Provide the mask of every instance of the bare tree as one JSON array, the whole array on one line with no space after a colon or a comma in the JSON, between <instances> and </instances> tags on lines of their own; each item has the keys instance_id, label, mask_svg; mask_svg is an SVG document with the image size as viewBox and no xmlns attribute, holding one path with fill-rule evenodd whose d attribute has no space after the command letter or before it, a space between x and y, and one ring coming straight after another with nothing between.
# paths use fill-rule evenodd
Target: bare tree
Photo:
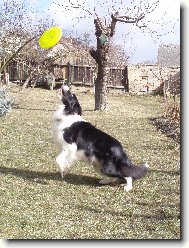
<instances>
[{"instance_id":1,"label":"bare tree","mask_svg":"<svg viewBox=\"0 0 189 248\"><path fill-rule=\"evenodd\" d=\"M95 60L98 66L97 79L96 78L95 91L95 110L98 110L107 109L108 105L107 95L108 75L108 62L109 58L110 42L111 37L115 34L115 30L116 24L119 21L127 23L136 23L136 25L140 25L137 23L145 17L142 14L136 18L132 18L128 16L120 16L118 12L115 12L115 13L111 15L111 22L109 25L105 24L102 19L97 16L94 20L95 27L96 31L95 33L97 42L97 46L96 50L92 49L90 52L91 55Z\"/></svg>"},{"instance_id":2,"label":"bare tree","mask_svg":"<svg viewBox=\"0 0 189 248\"><path fill-rule=\"evenodd\" d=\"M31 57L38 52L39 54L40 50L37 46L37 40L42 32L51 25L52 21L51 22L49 17L45 19L43 15L39 15L36 10L34 12L32 9L33 6L26 1L22 0L2 0L0 4L0 26L1 24L0 33L0 85L2 86L5 78L7 66L13 62L14 60L25 61L27 57Z\"/></svg>"},{"instance_id":3,"label":"bare tree","mask_svg":"<svg viewBox=\"0 0 189 248\"><path fill-rule=\"evenodd\" d=\"M112 37L115 35L117 22L118 23L132 24L141 29L147 28L147 24L145 24L145 17L149 14L155 10L159 3L159 0L151 1L140 1L131 0L131 1L128 7L121 1L112 0L111 3L107 1L94 1L93 10L90 5L83 4L86 3L81 3L70 0L67 6L63 5L65 9L73 9L71 8L79 9L84 11L91 16L94 20L96 41L96 49L91 49L90 52L91 55L95 60L97 64L97 76L95 84L95 110L104 110L108 108L107 90L108 80L108 67L110 46ZM102 9L101 14L98 13L100 7ZM97 6L100 5L101 7Z\"/></svg>"}]
</instances>

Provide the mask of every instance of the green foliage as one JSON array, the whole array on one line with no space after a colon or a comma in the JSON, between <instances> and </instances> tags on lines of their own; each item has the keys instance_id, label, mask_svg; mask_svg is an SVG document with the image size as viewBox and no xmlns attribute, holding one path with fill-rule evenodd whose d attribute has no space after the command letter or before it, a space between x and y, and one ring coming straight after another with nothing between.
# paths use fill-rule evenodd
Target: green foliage
<instances>
[{"instance_id":1,"label":"green foliage","mask_svg":"<svg viewBox=\"0 0 189 248\"><path fill-rule=\"evenodd\" d=\"M102 45L103 45L108 41L108 37L104 34L101 34L100 38L99 38Z\"/></svg>"},{"instance_id":2,"label":"green foliage","mask_svg":"<svg viewBox=\"0 0 189 248\"><path fill-rule=\"evenodd\" d=\"M6 92L3 88L0 88L0 117L2 117L6 115L7 113L11 111L11 102L8 98Z\"/></svg>"}]
</instances>

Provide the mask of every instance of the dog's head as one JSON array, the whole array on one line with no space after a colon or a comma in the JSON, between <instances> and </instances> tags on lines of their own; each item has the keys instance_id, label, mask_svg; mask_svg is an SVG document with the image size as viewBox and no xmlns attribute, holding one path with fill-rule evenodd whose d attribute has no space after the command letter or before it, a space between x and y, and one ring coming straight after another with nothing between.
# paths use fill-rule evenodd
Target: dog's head
<instances>
[{"instance_id":1,"label":"dog's head","mask_svg":"<svg viewBox=\"0 0 189 248\"><path fill-rule=\"evenodd\" d=\"M59 97L64 105L65 106L64 110L64 114L69 115L77 114L80 115L82 114L82 110L77 98L76 95L71 93L68 86L62 86L61 89L59 96Z\"/></svg>"}]
</instances>

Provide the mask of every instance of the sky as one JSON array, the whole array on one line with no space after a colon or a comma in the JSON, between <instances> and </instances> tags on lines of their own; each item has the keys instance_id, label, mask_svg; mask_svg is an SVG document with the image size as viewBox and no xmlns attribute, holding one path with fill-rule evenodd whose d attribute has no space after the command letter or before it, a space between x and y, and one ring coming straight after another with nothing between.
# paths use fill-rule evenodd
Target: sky
<instances>
[{"instance_id":1,"label":"sky","mask_svg":"<svg viewBox=\"0 0 189 248\"><path fill-rule=\"evenodd\" d=\"M180 44L180 0L159 0L159 3L156 9L150 14L146 15L146 21L148 28L142 31L141 29L132 24L117 23L116 28L116 32L113 40L115 44L121 45L129 58L129 62L132 64L141 63L145 61L150 61L155 63L157 60L158 47L162 44ZM66 9L66 6L69 5L69 0L30 0L36 8L43 13L47 13L55 22L58 25L62 28L64 34L70 33L76 37L82 37L84 33L89 33L91 42L90 44L94 46L96 45L95 36L94 18L88 12L84 11L80 8L72 8ZM120 14L125 14L125 12L131 16L135 13L126 8L130 6L129 2L134 2L136 5L142 2L141 10L145 6L142 4L146 1L134 0L70 0L76 5L80 5L92 13L95 6L95 10L100 17L106 18L108 23L111 12L118 10ZM155 32L154 35L148 32L149 29ZM156 0L149 0L150 4ZM164 34L161 36L157 36L157 34ZM104 5L100 3L105 2ZM114 5L114 11L112 8Z\"/></svg>"},{"instance_id":2,"label":"sky","mask_svg":"<svg viewBox=\"0 0 189 248\"><path fill-rule=\"evenodd\" d=\"M115 43L123 46L129 58L129 62L134 64L146 61L156 62L157 60L158 47L162 44L180 44L180 0L159 0L158 6L151 14L147 15L147 21L148 27L157 33L152 35L146 30L143 31L139 28L132 24L118 23L116 27L116 34L114 38ZM86 12L82 11L81 8L71 8L69 12L64 6L68 5L69 0L54 0L56 1L45 0L40 1L32 0L40 5L40 8L48 12L58 25L62 26L63 33L69 30L76 36L81 36L85 33L90 33L91 45L96 45L94 33L95 29L94 24L94 20L92 16ZM85 8L93 12L95 6L96 6L95 10L99 16L105 17L109 16L112 11L112 5L114 5L114 9L116 10L120 8L120 13L125 13L125 11L131 1L125 0L109 0L104 6L99 3L103 1L93 0L72 0L73 3L81 4ZM141 1L135 0L136 4ZM161 34L163 36L157 36L157 34ZM134 14L130 11L130 15ZM129 12L127 9L127 15ZM83 18L77 18L79 17L85 17ZM153 2L153 0L148 2Z\"/></svg>"}]
</instances>

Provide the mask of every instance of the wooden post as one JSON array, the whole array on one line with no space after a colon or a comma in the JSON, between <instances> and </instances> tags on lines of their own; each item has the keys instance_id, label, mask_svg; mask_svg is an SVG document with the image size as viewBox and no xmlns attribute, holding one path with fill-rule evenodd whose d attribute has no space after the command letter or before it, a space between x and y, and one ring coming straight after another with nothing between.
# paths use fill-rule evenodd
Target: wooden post
<instances>
[{"instance_id":1,"label":"wooden post","mask_svg":"<svg viewBox=\"0 0 189 248\"><path fill-rule=\"evenodd\" d=\"M129 86L128 71L128 66L125 66L124 70L122 70L122 78L121 82L124 87L125 92L129 92Z\"/></svg>"}]
</instances>

